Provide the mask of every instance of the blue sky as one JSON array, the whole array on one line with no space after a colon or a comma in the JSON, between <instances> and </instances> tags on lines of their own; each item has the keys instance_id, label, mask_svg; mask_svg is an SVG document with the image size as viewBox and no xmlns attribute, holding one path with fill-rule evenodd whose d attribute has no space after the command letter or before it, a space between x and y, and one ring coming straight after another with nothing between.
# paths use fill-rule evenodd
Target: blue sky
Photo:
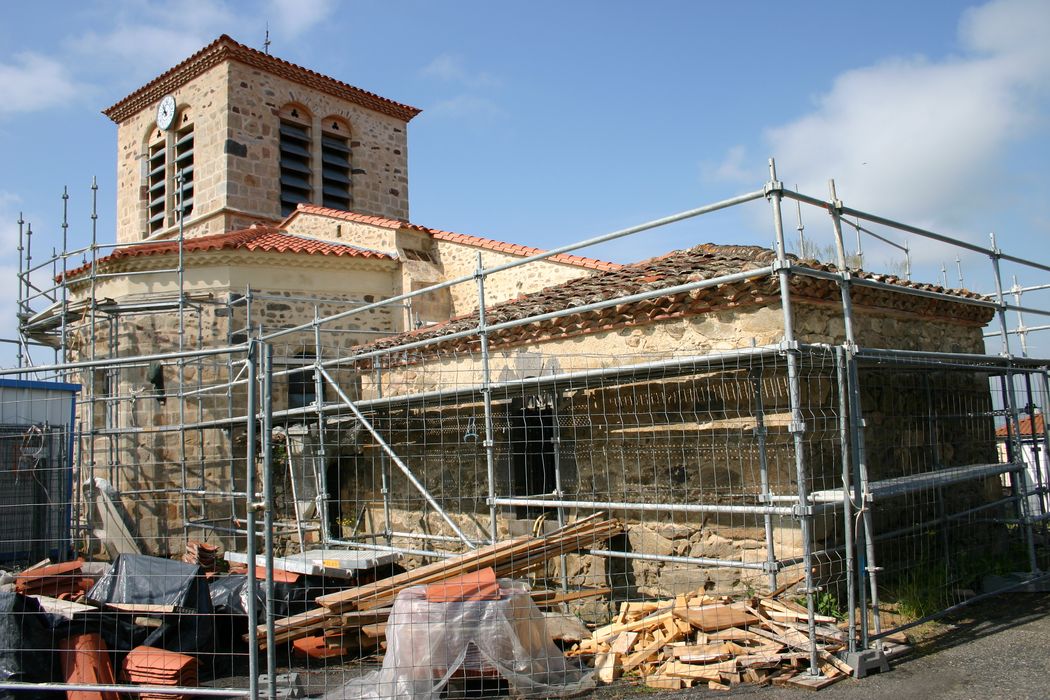
<instances>
[{"instance_id":1,"label":"blue sky","mask_svg":"<svg viewBox=\"0 0 1050 700\"><path fill-rule=\"evenodd\" d=\"M114 0L90 3L19 3L6 5L0 32L0 233L0 336L11 337L18 213L33 223L37 254L61 244L62 187L70 186L70 246L89 240L90 178L99 177L99 239L112 241L116 129L100 111L223 33L259 48L269 24L273 54L424 110L409 127L411 216L415 223L548 248L759 188L767 178L766 158L775 155L783 182L822 197L833 177L845 203L983 244L994 230L1003 248L1047 262L1050 216L1044 165L1050 158L1050 2L1023 0L852 3L600 2L339 2L319 0L269 0L265 2L168 2ZM768 205L757 204L613 243L591 254L627 262L704 241L769 245L773 237ZM955 254L911 238L916 278L935 279L943 262L956 284ZM961 255L966 287L992 290L987 260ZM804 212L807 236L830 243L826 214ZM893 251L870 240L864 243L869 268L894 262ZM1024 271L1023 284L1045 283L1047 276ZM10 351L0 346L0 364L10 364ZM788 230L794 235L794 212L787 211Z\"/></svg>"}]
</instances>

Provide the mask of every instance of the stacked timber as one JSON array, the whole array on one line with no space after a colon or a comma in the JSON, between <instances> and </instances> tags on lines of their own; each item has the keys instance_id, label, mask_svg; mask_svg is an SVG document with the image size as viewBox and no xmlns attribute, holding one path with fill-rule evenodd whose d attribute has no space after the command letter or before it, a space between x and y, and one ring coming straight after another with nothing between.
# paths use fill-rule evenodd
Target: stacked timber
<instances>
[{"instance_id":1,"label":"stacked timber","mask_svg":"<svg viewBox=\"0 0 1050 700\"><path fill-rule=\"evenodd\" d=\"M317 599L319 607L300 614L275 621L275 643L285 643L311 636L323 636L327 648L342 648L349 652L367 650L378 645L385 633L385 620L396 596L408 587L442 582L490 567L499 579L522 576L559 556L592 547L623 531L617 520L601 519L600 513L565 526L542 537L523 536L480 548L403 573L367 584L323 596ZM549 604L577 597L585 597L593 593L553 595L545 592L543 598ZM265 624L257 627L256 638L261 648L267 644Z\"/></svg>"},{"instance_id":2,"label":"stacked timber","mask_svg":"<svg viewBox=\"0 0 1050 700\"><path fill-rule=\"evenodd\" d=\"M808 634L808 612L792 601L773 598L753 598L742 601L697 594L666 600L622 603L613 622L594 631L591 637L570 648L569 656L592 657L600 681L610 683L622 676L632 676L655 688L677 690L703 684L712 689L726 690L743 683L784 685L818 690L851 674L854 669L834 655L847 646L846 633L835 625L835 618L816 614L816 653L821 674L815 676L809 673L812 648Z\"/></svg>"}]
</instances>

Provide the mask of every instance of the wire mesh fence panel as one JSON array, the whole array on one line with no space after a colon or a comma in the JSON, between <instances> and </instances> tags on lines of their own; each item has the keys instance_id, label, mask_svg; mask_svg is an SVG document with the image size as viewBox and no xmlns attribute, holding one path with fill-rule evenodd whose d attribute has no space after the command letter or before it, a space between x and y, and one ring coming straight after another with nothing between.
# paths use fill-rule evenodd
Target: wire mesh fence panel
<instances>
[{"instance_id":1,"label":"wire mesh fence panel","mask_svg":"<svg viewBox=\"0 0 1050 700\"><path fill-rule=\"evenodd\" d=\"M1014 451L1001 428L1010 422L1010 378L1025 372L1010 368L946 362L932 357L926 363L915 357L861 366L861 391L867 424L864 435L872 518L871 532L878 574L879 607L871 623L884 633L939 613L996 588L995 576L1033 574L1034 553L1029 505L1038 505L1026 491L1023 463L1013 458Z\"/></svg>"},{"instance_id":2,"label":"wire mesh fence panel","mask_svg":"<svg viewBox=\"0 0 1050 700\"><path fill-rule=\"evenodd\" d=\"M360 269L360 291L319 294L309 277L261 279L241 292L184 279L183 270L156 270L178 294L131 293L114 302L91 266L91 295L34 313L32 330L65 353L54 383L0 380L0 557L11 570L0 656L17 662L1 685L27 680L63 687L139 683L145 694L370 697L489 695L568 696L614 680L668 689L785 680L813 688L853 671L838 655L989 591L989 577L1030 576L1046 555L1049 443L1042 417L1049 394L1045 364L986 356L981 332L998 310L985 296L788 257L778 249L705 244L626 266L561 254L517 267L523 256L462 239L440 248L421 227L384 232L386 251ZM673 217L684 218L765 197L773 204L779 239L781 186L773 174L767 189ZM803 198L840 220L842 205Z\"/></svg>"}]
</instances>

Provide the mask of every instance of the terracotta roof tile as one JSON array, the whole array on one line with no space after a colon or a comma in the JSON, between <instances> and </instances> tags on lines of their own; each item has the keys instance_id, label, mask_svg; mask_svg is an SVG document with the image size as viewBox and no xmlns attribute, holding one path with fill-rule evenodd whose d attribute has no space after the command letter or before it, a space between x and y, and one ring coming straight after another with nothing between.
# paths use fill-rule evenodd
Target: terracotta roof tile
<instances>
[{"instance_id":1,"label":"terracotta roof tile","mask_svg":"<svg viewBox=\"0 0 1050 700\"><path fill-rule=\"evenodd\" d=\"M524 257L543 253L543 249L486 238L436 229L393 219L328 208L310 204L299 204L296 211L289 215L280 225L280 228L299 214L309 214L396 229L403 228L427 233L437 240L442 240ZM557 254L548 258L553 262L596 270L609 271L620 269L623 265L588 257L569 254Z\"/></svg>"},{"instance_id":2,"label":"terracotta roof tile","mask_svg":"<svg viewBox=\"0 0 1050 700\"><path fill-rule=\"evenodd\" d=\"M593 275L574 279L488 308L487 320L489 325L518 320L552 312L769 266L776 260L773 251L755 246L716 245L708 243ZM555 338L614 329L722 309L779 303L780 290L777 276L770 276L663 296L628 304L621 304L500 330L489 336L494 346L543 341ZM958 303L915 296L889 295L880 290L854 286L854 303L886 307L890 310L917 313L940 313L983 324L988 321L993 313L985 307L965 303L967 299L985 299L979 294L858 271L853 276L879 280L904 287L934 291L958 297ZM444 323L381 339L361 348L362 352L387 348L473 329L478 321L474 313ZM835 282L796 275L792 277L792 294L800 299L833 300L839 294ZM429 348L427 353L474 348L478 341L474 335ZM834 272L836 267L815 261L795 261L800 265Z\"/></svg>"},{"instance_id":3,"label":"terracotta roof tile","mask_svg":"<svg viewBox=\"0 0 1050 700\"><path fill-rule=\"evenodd\" d=\"M394 256L383 252L365 249L350 245L283 232L275 228L267 226L254 226L249 228L224 233L184 239L183 254L207 251L234 250L241 249L251 251L301 254L395 260ZM124 259L178 253L179 242L169 239L152 243L117 248L110 254L98 259L96 265L102 265ZM76 277L90 269L90 263L67 272L69 278Z\"/></svg>"},{"instance_id":4,"label":"terracotta roof tile","mask_svg":"<svg viewBox=\"0 0 1050 700\"><path fill-rule=\"evenodd\" d=\"M233 60L272 73L289 80L321 91L407 122L420 113L420 109L388 99L244 45L223 34L218 39L102 112L115 122L119 123L157 101L166 94L174 91L189 81L225 60Z\"/></svg>"},{"instance_id":5,"label":"terracotta roof tile","mask_svg":"<svg viewBox=\"0 0 1050 700\"><path fill-rule=\"evenodd\" d=\"M1033 437L1032 420L1030 416L1020 417L1018 423L1021 437ZM1042 413L1035 414L1035 426L1034 437L1038 438L1045 436L1044 418ZM1009 434L1007 424L996 429L996 437L1006 438Z\"/></svg>"}]
</instances>

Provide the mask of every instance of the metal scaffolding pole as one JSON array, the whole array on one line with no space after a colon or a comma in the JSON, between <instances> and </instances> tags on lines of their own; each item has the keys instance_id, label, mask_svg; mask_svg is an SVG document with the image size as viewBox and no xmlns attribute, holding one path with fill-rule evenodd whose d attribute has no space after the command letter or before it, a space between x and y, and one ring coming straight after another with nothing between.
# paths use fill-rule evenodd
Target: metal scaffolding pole
<instances>
[{"instance_id":1,"label":"metal scaffolding pole","mask_svg":"<svg viewBox=\"0 0 1050 700\"><path fill-rule=\"evenodd\" d=\"M1036 574L1039 570L1036 554L1024 467L1009 473L1014 493L1018 498L1019 516L1025 535L1031 573ZM1023 455L1019 422L1019 412L1016 399L1014 375L1011 362L1002 378L1004 397L1008 414L1007 421L1011 435L1009 439L1014 453L1014 460L1021 460ZM998 248L994 233L990 237L992 247L989 256L993 270L998 308L997 316L999 321L1002 345L1002 354L1008 361L1012 359L1007 329L1006 310L1000 266L1000 259L1006 258Z\"/></svg>"},{"instance_id":2,"label":"metal scaffolding pole","mask_svg":"<svg viewBox=\"0 0 1050 700\"><path fill-rule=\"evenodd\" d=\"M493 417L492 419L491 377L489 359L489 342L487 329L485 295L485 273L482 257L478 252L475 275L478 298L478 327L477 331L481 345L482 371L482 383L481 388L484 407L484 423L485 437L483 443L486 456L487 496L490 518L489 535L491 543L495 544L498 535L496 497L496 490Z\"/></svg>"},{"instance_id":3,"label":"metal scaffolding pole","mask_svg":"<svg viewBox=\"0 0 1050 700\"><path fill-rule=\"evenodd\" d=\"M761 368L750 372L754 395L754 413L756 421L754 432L757 442L759 457L761 495L764 503L773 503L774 499L770 488L768 464L767 433L765 422L762 382L763 378ZM777 589L777 566L773 525L771 513L763 514L768 584L771 591Z\"/></svg>"},{"instance_id":4,"label":"metal scaffolding pole","mask_svg":"<svg viewBox=\"0 0 1050 700\"><path fill-rule=\"evenodd\" d=\"M815 613L815 592L812 551L812 513L808 499L808 473L805 458L804 423L802 413L798 350L795 340L793 312L790 295L790 275L787 258L781 206L783 186L777 179L774 160L769 160L770 181L766 187L766 193L772 207L776 244L777 264L784 324L784 343L787 362L789 397L792 417L789 431L793 437L798 495L798 515L802 540L810 651L810 676L820 675L820 669L817 648Z\"/></svg>"}]
</instances>

